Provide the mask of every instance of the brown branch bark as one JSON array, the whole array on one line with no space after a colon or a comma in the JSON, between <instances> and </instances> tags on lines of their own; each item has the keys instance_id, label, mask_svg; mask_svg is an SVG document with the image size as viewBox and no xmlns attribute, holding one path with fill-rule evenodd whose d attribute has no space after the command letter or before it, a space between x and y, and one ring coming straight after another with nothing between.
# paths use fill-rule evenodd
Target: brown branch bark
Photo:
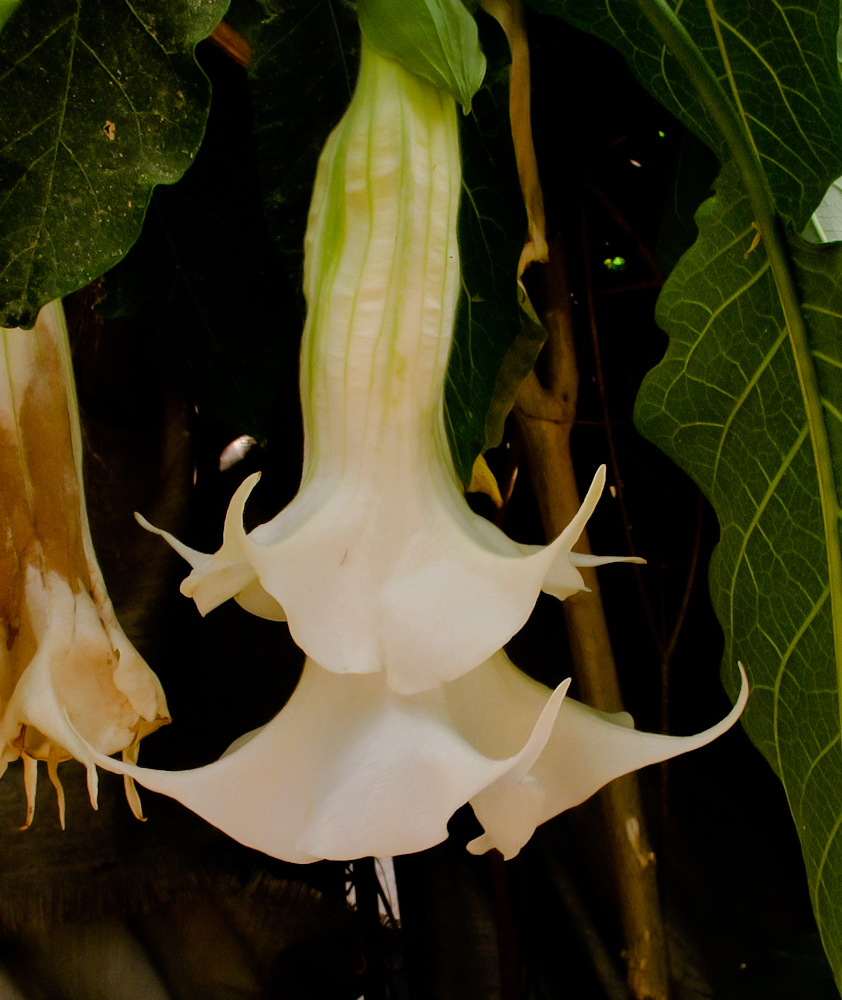
<instances>
[{"instance_id":1,"label":"brown branch bark","mask_svg":"<svg viewBox=\"0 0 842 1000\"><path fill-rule=\"evenodd\" d=\"M580 505L568 440L575 416L578 380L568 283L561 243L552 241L549 261L536 275L542 300L540 312L548 332L546 386L532 373L519 394L514 411L520 427L534 487L547 537L559 535ZM669 990L665 943L654 857L648 841L636 776L632 774L616 780L599 792L606 825L606 846L616 877L616 889L624 934L629 986L636 1000L668 1000ZM598 709L613 712L622 710L620 689L598 582L593 569L581 571L591 592L576 594L563 603L578 685L583 701ZM575 548L580 552L590 552L586 531Z\"/></svg>"}]
</instances>

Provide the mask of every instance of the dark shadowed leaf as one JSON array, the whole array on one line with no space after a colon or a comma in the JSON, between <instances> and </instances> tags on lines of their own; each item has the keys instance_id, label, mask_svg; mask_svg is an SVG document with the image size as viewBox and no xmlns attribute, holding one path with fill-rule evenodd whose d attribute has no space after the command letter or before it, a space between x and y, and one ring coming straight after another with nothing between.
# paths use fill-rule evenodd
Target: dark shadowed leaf
<instances>
[{"instance_id":1,"label":"dark shadowed leaf","mask_svg":"<svg viewBox=\"0 0 842 1000\"><path fill-rule=\"evenodd\" d=\"M0 226L0 326L32 325L39 306L88 283L121 258L138 236L153 185L175 181L190 164L201 140L210 96L208 82L193 58L194 43L210 33L225 11L227 0L168 0L164 4L151 0L56 0L52 4L22 3L0 33Z\"/></svg>"},{"instance_id":2,"label":"dark shadowed leaf","mask_svg":"<svg viewBox=\"0 0 842 1000\"><path fill-rule=\"evenodd\" d=\"M359 31L353 11L339 0L240 0L233 8L228 18L248 39L253 54L248 78L252 95L254 136L261 178L267 226L284 259L284 265L298 293L299 322L303 324L304 302L300 292L302 277L304 232L318 157L328 135L344 113L353 92L359 56Z\"/></svg>"},{"instance_id":3,"label":"dark shadowed leaf","mask_svg":"<svg viewBox=\"0 0 842 1000\"><path fill-rule=\"evenodd\" d=\"M295 365L299 329L296 316L288 308L293 296L281 268L279 256L264 223L259 179L251 132L245 72L210 45L202 50L202 63L214 84L214 98L204 141L191 170L175 185L156 188L141 236L128 254L106 277L105 314L130 316L148 338L155 339L162 368L192 402L234 431L265 440L269 411L278 394L283 370Z\"/></svg>"},{"instance_id":4,"label":"dark shadowed leaf","mask_svg":"<svg viewBox=\"0 0 842 1000\"><path fill-rule=\"evenodd\" d=\"M522 329L522 314L518 304L517 265L526 236L526 217L520 192L508 115L508 46L501 27L489 17L479 12L480 36L488 61L488 71L483 85L474 97L472 114L459 119L463 165L463 188L459 219L459 240L462 274L462 286L445 393L445 413L451 448L459 476L466 485L470 483L475 458L490 445L500 441L488 441L486 422L505 357ZM501 391L510 395L510 386L503 384Z\"/></svg>"},{"instance_id":5,"label":"dark shadowed leaf","mask_svg":"<svg viewBox=\"0 0 842 1000\"><path fill-rule=\"evenodd\" d=\"M833 0L813 0L800 4L785 4L763 0L686 0L678 5L681 19L730 97L732 77L747 121L777 200L778 210L800 230L821 199L831 179L842 172L838 135L842 126L842 97L836 51L839 10ZM652 94L711 147L723 162L730 157L719 130L680 67L664 46L634 0L597 0L586 5L579 0L528 0L535 9L561 16L576 26L608 41L624 55L634 73ZM832 162L841 167L834 172Z\"/></svg>"}]
</instances>

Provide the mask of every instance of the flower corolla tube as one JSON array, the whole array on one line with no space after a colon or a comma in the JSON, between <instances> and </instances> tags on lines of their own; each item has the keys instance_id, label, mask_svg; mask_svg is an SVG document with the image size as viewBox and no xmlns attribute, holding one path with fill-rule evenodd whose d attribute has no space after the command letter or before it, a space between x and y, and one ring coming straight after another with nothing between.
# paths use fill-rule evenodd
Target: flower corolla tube
<instances>
[{"instance_id":1,"label":"flower corolla tube","mask_svg":"<svg viewBox=\"0 0 842 1000\"><path fill-rule=\"evenodd\" d=\"M386 672L388 687L402 694L418 693L454 679L488 659L524 625L542 588L562 600L585 586L578 568L616 560L571 552L601 494L605 475L600 468L575 520L548 547L519 545L467 506L457 478L444 428L443 389L459 288L457 228L461 170L454 99L364 45L360 76L352 103L322 153L314 188L305 243L304 288L309 307L302 348L300 384L305 426L305 467L297 496L274 519L246 534L242 511L259 474L248 478L233 497L224 526L223 546L212 556L193 550L161 532L194 568L181 587L203 614L232 597L255 614L288 622L293 639L321 667L337 673Z\"/></svg>"},{"instance_id":2,"label":"flower corolla tube","mask_svg":"<svg viewBox=\"0 0 842 1000\"><path fill-rule=\"evenodd\" d=\"M81 434L63 309L59 300L42 307L33 330L0 329L0 528L4 538L0 554L0 775L12 761L22 757L27 798L27 826L32 822L39 760L45 761L58 796L60 820L64 826L64 799L57 764L73 756L87 766L91 802L96 807L96 772L91 749L107 755L122 750L126 760L136 761L139 739L170 720L160 682L126 637L115 616L93 549L82 488ZM141 815L136 792L127 781L127 796L135 813Z\"/></svg>"},{"instance_id":3,"label":"flower corolla tube","mask_svg":"<svg viewBox=\"0 0 842 1000\"><path fill-rule=\"evenodd\" d=\"M293 637L308 656L302 677L289 703L261 730L240 739L219 761L185 773L140 769L98 757L101 764L177 799L240 841L277 857L296 862L415 852L444 840L448 818L469 801L485 831L469 848L515 854L540 822L581 801L617 775L705 744L734 723L745 697L721 724L695 737L673 738L636 732L625 717L608 717L565 698L566 683L553 692L529 679L510 663L501 647L526 622L541 589L563 599L584 587L579 567L613 560L571 552L602 491L605 470L599 470L575 519L546 547L520 545L470 510L461 492L444 429L443 388L460 282L456 227L461 175L454 99L374 51L364 40L359 80L350 107L324 147L317 173L306 235L304 284L308 307L301 357L301 390L305 424L305 467L298 495L277 517L246 534L242 511L257 477L247 478L230 503L220 550L208 556L161 532L194 568L181 587L205 613L231 597L252 613L288 622Z\"/></svg>"}]
</instances>

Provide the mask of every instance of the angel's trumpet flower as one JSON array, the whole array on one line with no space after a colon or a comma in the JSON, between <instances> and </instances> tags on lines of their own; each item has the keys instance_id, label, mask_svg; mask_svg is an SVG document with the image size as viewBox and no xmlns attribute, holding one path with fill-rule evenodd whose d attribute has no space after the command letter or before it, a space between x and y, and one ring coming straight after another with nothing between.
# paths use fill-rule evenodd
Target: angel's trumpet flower
<instances>
[{"instance_id":1,"label":"angel's trumpet flower","mask_svg":"<svg viewBox=\"0 0 842 1000\"><path fill-rule=\"evenodd\" d=\"M519 545L469 508L459 487L444 428L443 388L460 284L456 223L461 180L455 101L364 44L359 80L351 105L321 154L306 235L304 284L308 308L301 359L301 392L305 421L305 469L297 497L272 520L245 534L242 510L257 477L247 479L230 503L221 550L212 556L192 550L161 532L195 569L181 586L204 614L232 596L257 615L288 621L293 638L322 668L339 673L386 672L389 686L403 695L424 691L459 676L491 657L526 621L542 588L562 599L585 587L577 567L614 560L571 552L602 491L605 470L599 470L576 518L548 547Z\"/></svg>"},{"instance_id":2,"label":"angel's trumpet flower","mask_svg":"<svg viewBox=\"0 0 842 1000\"><path fill-rule=\"evenodd\" d=\"M90 748L108 754L123 750L125 759L136 760L138 740L170 720L159 681L127 639L116 618L93 551L82 488L80 427L62 302L55 301L41 309L34 330L0 330L0 529L4 540L0 549L0 775L10 762L23 757L28 826L33 817L38 760L45 760L59 799L60 819L64 824L64 799L56 768L59 762L74 757L86 765L91 802L96 807L96 772ZM139 805L134 788L127 783L128 800L138 815Z\"/></svg>"},{"instance_id":3,"label":"angel's trumpet flower","mask_svg":"<svg viewBox=\"0 0 842 1000\"><path fill-rule=\"evenodd\" d=\"M98 763L182 802L236 839L277 857L296 862L418 852L443 840L454 809L470 801L485 831L469 848L516 854L540 822L576 804L618 775L705 744L733 724L746 698L720 724L694 737L675 738L635 732L628 718L595 712L534 682L511 665L500 647L527 618L542 586L562 599L583 586L577 566L603 561L570 552L603 487L600 470L575 521L546 549L522 547L470 511L459 490L443 427L442 386L452 331L458 282L456 224L460 171L453 100L364 45L359 82L348 113L330 138L320 161L307 234L305 280L309 309L300 370L307 436L305 473L299 495L277 518L245 535L241 512L254 480L244 483L229 508L222 547L212 558L168 539L195 567L184 587L204 612L231 597L259 615L289 620L293 635L308 655L301 681L289 702L268 725L238 741L220 761L182 773L142 769L97 756Z\"/></svg>"}]
</instances>

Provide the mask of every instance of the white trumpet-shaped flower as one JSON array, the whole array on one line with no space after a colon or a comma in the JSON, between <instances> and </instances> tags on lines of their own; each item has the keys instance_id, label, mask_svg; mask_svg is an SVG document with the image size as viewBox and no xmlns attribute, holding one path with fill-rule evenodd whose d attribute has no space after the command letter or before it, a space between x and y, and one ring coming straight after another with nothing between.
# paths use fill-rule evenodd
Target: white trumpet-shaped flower
<instances>
[{"instance_id":1,"label":"white trumpet-shaped flower","mask_svg":"<svg viewBox=\"0 0 842 1000\"><path fill-rule=\"evenodd\" d=\"M575 520L546 548L519 545L470 511L459 488L444 431L443 386L459 283L456 219L461 178L453 100L364 45L359 82L348 112L330 138L320 161L306 239L305 289L309 307L300 367L306 436L304 477L298 495L277 517L246 535L242 512L255 477L241 485L230 505L220 551L206 556L165 535L194 568L182 587L204 613L232 596L253 613L289 622L292 635L307 654L303 675L290 701L268 725L240 739L220 760L189 772L150 771L96 755L101 765L175 798L235 838L276 857L296 862L415 852L444 840L448 818L469 801L485 831L469 847L515 855L539 823L585 799L613 777L706 744L735 722L747 693L723 722L698 736L675 738L635 732L627 716L607 716L565 698L566 683L552 692L512 667L501 647L527 618L542 588L562 599L584 586L578 567L608 561L571 552L603 488L604 470L599 471Z\"/></svg>"},{"instance_id":2,"label":"white trumpet-shaped flower","mask_svg":"<svg viewBox=\"0 0 842 1000\"><path fill-rule=\"evenodd\" d=\"M115 616L93 551L82 488L80 428L64 316L60 300L41 309L34 330L0 330L0 573L0 775L11 761L23 758L27 800L27 826L33 818L38 760L45 760L59 797L60 818L64 823L64 801L56 764L73 756L86 765L92 804L96 805L96 772L90 748L106 754L123 751L126 759L136 761L137 741L169 720L165 698L156 677L125 636ZM129 802L139 815L136 791L128 784Z\"/></svg>"},{"instance_id":3,"label":"white trumpet-shaped flower","mask_svg":"<svg viewBox=\"0 0 842 1000\"><path fill-rule=\"evenodd\" d=\"M461 177L455 100L364 45L359 81L351 105L321 154L308 223L304 280L308 311L301 356L301 391L305 422L305 468L298 496L272 520L245 534L242 511L257 476L246 481L231 501L221 549L212 556L192 550L161 531L194 568L181 587L204 614L232 596L253 613L288 622L294 640L322 667L338 673L386 672L390 687L404 695L424 691L473 669L500 649L526 621L542 588L562 599L585 586L577 567L613 561L571 552L600 495L605 473L600 469L575 520L547 547L519 545L469 509L459 486L444 429L443 387L460 285L456 229Z\"/></svg>"},{"instance_id":4,"label":"white trumpet-shaped flower","mask_svg":"<svg viewBox=\"0 0 842 1000\"><path fill-rule=\"evenodd\" d=\"M220 760L198 769L176 772L138 768L98 756L101 766L131 776L146 787L173 797L242 843L294 863L413 853L445 840L449 818L458 807L469 801L485 832L468 846L474 854L497 848L508 858L518 853L540 823L577 804L615 777L705 745L729 728L738 718L747 697L746 681L736 706L721 723L693 737L671 737L635 731L628 714L607 715L565 697L567 682L553 691L522 674L500 650L486 662L454 681L414 695L399 695L388 687L383 673L336 675L307 660L302 678L290 701L270 723L239 741Z\"/></svg>"}]
</instances>

